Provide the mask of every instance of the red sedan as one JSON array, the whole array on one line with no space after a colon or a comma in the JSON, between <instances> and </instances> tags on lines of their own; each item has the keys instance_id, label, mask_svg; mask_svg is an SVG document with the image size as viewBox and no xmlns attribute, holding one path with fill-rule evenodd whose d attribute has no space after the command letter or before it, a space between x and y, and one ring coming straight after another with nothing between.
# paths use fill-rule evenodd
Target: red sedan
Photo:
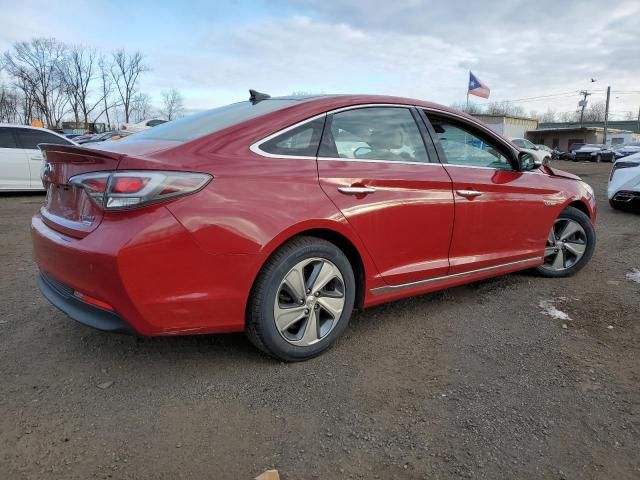
<instances>
[{"instance_id":1,"label":"red sedan","mask_svg":"<svg viewBox=\"0 0 640 480\"><path fill-rule=\"evenodd\" d=\"M323 352L345 330L353 310L532 267L544 276L561 277L574 274L588 262L594 249L596 205L592 188L575 176L535 162L533 158L468 115L430 102L384 96L331 96L275 98L252 91L252 99L173 121L119 141L90 147L41 145L46 161L42 177L48 193L45 204L31 222L34 253L40 270L39 287L48 300L77 321L100 329L148 336L245 331L258 348L285 361L303 360Z\"/></svg>"}]
</instances>

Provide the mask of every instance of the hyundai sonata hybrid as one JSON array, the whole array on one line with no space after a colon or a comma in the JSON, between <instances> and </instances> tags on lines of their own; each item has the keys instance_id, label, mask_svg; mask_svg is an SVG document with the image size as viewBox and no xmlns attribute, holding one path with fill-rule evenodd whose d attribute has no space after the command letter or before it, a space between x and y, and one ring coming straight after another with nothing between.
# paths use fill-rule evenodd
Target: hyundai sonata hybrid
<instances>
[{"instance_id":1,"label":"hyundai sonata hybrid","mask_svg":"<svg viewBox=\"0 0 640 480\"><path fill-rule=\"evenodd\" d=\"M73 319L98 329L147 336L245 331L252 342L268 354L286 361L304 360L325 351L346 328L353 310L525 269L535 269L545 277L564 277L574 274L590 260L595 244L596 204L592 188L576 176L542 164L468 115L433 103L399 97L342 95L274 98L252 90L250 99L173 121L116 142L88 147L45 144L40 147L47 160L42 175L47 192L45 203L32 220L34 255L40 270L39 287L46 298Z\"/></svg>"}]
</instances>

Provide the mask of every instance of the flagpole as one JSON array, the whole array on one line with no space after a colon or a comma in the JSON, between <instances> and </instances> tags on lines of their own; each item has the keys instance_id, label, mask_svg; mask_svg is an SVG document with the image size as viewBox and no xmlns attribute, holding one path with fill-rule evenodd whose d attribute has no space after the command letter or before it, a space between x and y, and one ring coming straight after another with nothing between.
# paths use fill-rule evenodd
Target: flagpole
<instances>
[{"instance_id":1,"label":"flagpole","mask_svg":"<svg viewBox=\"0 0 640 480\"><path fill-rule=\"evenodd\" d=\"M469 107L469 80L468 81L467 84L466 102L466 110L468 113ZM471 79L470 78L471 74L471 71L469 71L469 75L468 79Z\"/></svg>"}]
</instances>

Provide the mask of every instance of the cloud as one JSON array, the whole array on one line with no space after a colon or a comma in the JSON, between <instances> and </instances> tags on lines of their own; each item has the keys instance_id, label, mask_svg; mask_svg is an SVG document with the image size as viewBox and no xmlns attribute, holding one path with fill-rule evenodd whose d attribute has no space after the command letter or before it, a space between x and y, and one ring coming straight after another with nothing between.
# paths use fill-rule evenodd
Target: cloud
<instances>
[{"instance_id":1,"label":"cloud","mask_svg":"<svg viewBox=\"0 0 640 480\"><path fill-rule=\"evenodd\" d=\"M492 99L505 100L562 92L575 92L564 97L521 103L526 110L545 110L550 105L561 111L576 109L578 89L595 89L592 101L602 100L607 84L614 90L612 110L637 110L640 95L615 95L620 90L638 90L637 81L640 76L640 32L636 24L640 14L640 1L609 1L604 7L596 0L534 1L395 0L391 2L307 0L279 0L274 4L257 3L254 8L245 0L233 11L217 2L169 6L142 0L123 13L119 8L99 10L88 8L88 0L73 0L73 13L27 0L7 10L0 33L0 49L5 50L12 42L38 36L56 37L70 43L84 43L108 52L118 47L142 51L152 69L143 79L142 88L159 100L159 91L173 87L183 92L188 109L206 108L246 98L249 87L275 94L288 94L298 90L332 93L383 93L417 97L447 104L464 100L469 69L492 88ZM590 77L599 81L591 85Z\"/></svg>"}]
</instances>

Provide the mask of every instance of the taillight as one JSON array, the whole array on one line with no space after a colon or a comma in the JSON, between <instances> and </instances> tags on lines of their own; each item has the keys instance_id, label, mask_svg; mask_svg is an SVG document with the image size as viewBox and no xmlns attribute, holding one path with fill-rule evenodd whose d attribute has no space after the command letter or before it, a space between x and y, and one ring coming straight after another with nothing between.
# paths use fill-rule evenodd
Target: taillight
<instances>
[{"instance_id":1,"label":"taillight","mask_svg":"<svg viewBox=\"0 0 640 480\"><path fill-rule=\"evenodd\" d=\"M116 210L142 206L197 192L205 186L211 179L210 175L199 173L156 171L123 171L121 172L101 172L77 175L70 179L70 184L84 189L91 198L102 208L108 210Z\"/></svg>"}]
</instances>

